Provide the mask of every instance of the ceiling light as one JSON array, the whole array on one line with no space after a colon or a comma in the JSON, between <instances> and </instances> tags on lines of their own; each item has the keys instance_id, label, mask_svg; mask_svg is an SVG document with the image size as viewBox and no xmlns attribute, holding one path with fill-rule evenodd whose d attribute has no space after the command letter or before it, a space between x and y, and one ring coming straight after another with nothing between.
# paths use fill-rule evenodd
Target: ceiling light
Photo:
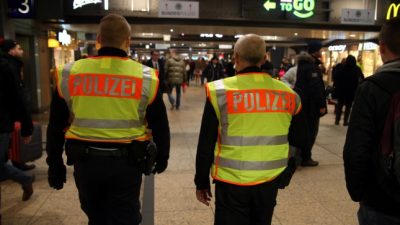
<instances>
[{"instance_id":1,"label":"ceiling light","mask_svg":"<svg viewBox=\"0 0 400 225\"><path fill-rule=\"evenodd\" d=\"M214 35L218 38L222 38L224 36L221 34L216 34Z\"/></svg>"},{"instance_id":2,"label":"ceiling light","mask_svg":"<svg viewBox=\"0 0 400 225\"><path fill-rule=\"evenodd\" d=\"M356 37L356 34L350 34L349 37L354 37L352 38Z\"/></svg>"},{"instance_id":3,"label":"ceiling light","mask_svg":"<svg viewBox=\"0 0 400 225\"><path fill-rule=\"evenodd\" d=\"M298 35L297 31L295 34L294 32L294 36L298 36Z\"/></svg>"},{"instance_id":4,"label":"ceiling light","mask_svg":"<svg viewBox=\"0 0 400 225\"><path fill-rule=\"evenodd\" d=\"M183 33L181 33L181 36L185 36L185 34Z\"/></svg>"},{"instance_id":5,"label":"ceiling light","mask_svg":"<svg viewBox=\"0 0 400 225\"><path fill-rule=\"evenodd\" d=\"M145 48L148 49L150 48L149 45L146 45Z\"/></svg>"},{"instance_id":6,"label":"ceiling light","mask_svg":"<svg viewBox=\"0 0 400 225\"><path fill-rule=\"evenodd\" d=\"M233 37L235 38L239 38L243 36L242 34L238 34Z\"/></svg>"},{"instance_id":7,"label":"ceiling light","mask_svg":"<svg viewBox=\"0 0 400 225\"><path fill-rule=\"evenodd\" d=\"M174 44L173 42L173 46L176 46L175 42Z\"/></svg>"},{"instance_id":8,"label":"ceiling light","mask_svg":"<svg viewBox=\"0 0 400 225\"><path fill-rule=\"evenodd\" d=\"M170 29L170 32L174 32L174 30L172 29Z\"/></svg>"},{"instance_id":9,"label":"ceiling light","mask_svg":"<svg viewBox=\"0 0 400 225\"><path fill-rule=\"evenodd\" d=\"M182 43L181 46L184 46L184 43Z\"/></svg>"}]
</instances>

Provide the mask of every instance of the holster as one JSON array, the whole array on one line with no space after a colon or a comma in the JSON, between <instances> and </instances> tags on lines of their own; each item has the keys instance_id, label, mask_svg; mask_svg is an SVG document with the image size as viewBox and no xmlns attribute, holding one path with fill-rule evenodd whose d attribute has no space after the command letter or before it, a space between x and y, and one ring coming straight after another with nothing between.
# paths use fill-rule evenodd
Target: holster
<instances>
[{"instance_id":1,"label":"holster","mask_svg":"<svg viewBox=\"0 0 400 225\"><path fill-rule=\"evenodd\" d=\"M148 176L149 175L153 172L156 160L157 154L157 148L156 144L152 141L150 141L147 145L146 147L143 173Z\"/></svg>"}]
</instances>

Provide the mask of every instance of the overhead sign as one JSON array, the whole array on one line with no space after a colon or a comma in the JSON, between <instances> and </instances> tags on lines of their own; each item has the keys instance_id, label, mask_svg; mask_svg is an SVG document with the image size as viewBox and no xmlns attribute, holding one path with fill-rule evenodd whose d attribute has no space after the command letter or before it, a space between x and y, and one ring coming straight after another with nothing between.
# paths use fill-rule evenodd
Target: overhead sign
<instances>
[{"instance_id":1,"label":"overhead sign","mask_svg":"<svg viewBox=\"0 0 400 225\"><path fill-rule=\"evenodd\" d=\"M363 9L342 9L341 23L344 24L356 24L373 25L375 22L374 18L374 14L372 11Z\"/></svg>"},{"instance_id":2,"label":"overhead sign","mask_svg":"<svg viewBox=\"0 0 400 225\"><path fill-rule=\"evenodd\" d=\"M189 1L174 1L160 0L159 3L159 10L158 17L179 18L199 18L199 2Z\"/></svg>"},{"instance_id":3,"label":"overhead sign","mask_svg":"<svg viewBox=\"0 0 400 225\"><path fill-rule=\"evenodd\" d=\"M281 0L279 6L275 0L268 0L263 4L264 8L268 11L274 11L279 10L283 12L293 13L292 14L297 17L304 19L312 17L315 13L314 14L316 3L315 5L315 0Z\"/></svg>"},{"instance_id":4,"label":"overhead sign","mask_svg":"<svg viewBox=\"0 0 400 225\"><path fill-rule=\"evenodd\" d=\"M400 10L400 3L396 4L397 3L394 3L390 4L390 5L387 11L386 21L387 20L389 20L398 16L399 8Z\"/></svg>"},{"instance_id":5,"label":"overhead sign","mask_svg":"<svg viewBox=\"0 0 400 225\"><path fill-rule=\"evenodd\" d=\"M10 17L15 18L31 18L33 17L34 1L32 0L8 0L8 13Z\"/></svg>"},{"instance_id":6,"label":"overhead sign","mask_svg":"<svg viewBox=\"0 0 400 225\"><path fill-rule=\"evenodd\" d=\"M156 43L155 45L155 49L161 50L165 50L170 48L171 46L170 44L162 43Z\"/></svg>"},{"instance_id":7,"label":"overhead sign","mask_svg":"<svg viewBox=\"0 0 400 225\"><path fill-rule=\"evenodd\" d=\"M83 6L90 4L95 4L102 3L102 0L74 0L73 3L73 8L74 10Z\"/></svg>"}]
</instances>

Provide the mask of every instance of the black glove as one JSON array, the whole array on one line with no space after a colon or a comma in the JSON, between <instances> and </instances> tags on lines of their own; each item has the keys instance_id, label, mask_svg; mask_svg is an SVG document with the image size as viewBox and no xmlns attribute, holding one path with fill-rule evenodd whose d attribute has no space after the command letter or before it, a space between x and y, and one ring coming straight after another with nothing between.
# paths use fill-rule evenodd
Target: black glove
<instances>
[{"instance_id":1,"label":"black glove","mask_svg":"<svg viewBox=\"0 0 400 225\"><path fill-rule=\"evenodd\" d=\"M48 180L49 186L57 190L59 190L63 188L64 183L66 183L66 169L65 165L61 164L63 165L51 166L49 166L48 173Z\"/></svg>"},{"instance_id":2,"label":"black glove","mask_svg":"<svg viewBox=\"0 0 400 225\"><path fill-rule=\"evenodd\" d=\"M166 160L157 160L155 164L154 171L153 169L153 174L159 173L157 174L159 174L166 170L166 169L168 165L168 161Z\"/></svg>"}]
</instances>

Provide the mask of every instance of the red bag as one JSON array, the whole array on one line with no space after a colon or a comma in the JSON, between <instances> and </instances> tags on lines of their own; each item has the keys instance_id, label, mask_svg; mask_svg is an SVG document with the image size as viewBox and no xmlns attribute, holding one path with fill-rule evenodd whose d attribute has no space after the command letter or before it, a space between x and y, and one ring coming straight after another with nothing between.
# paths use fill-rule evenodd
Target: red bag
<instances>
[{"instance_id":1,"label":"red bag","mask_svg":"<svg viewBox=\"0 0 400 225\"><path fill-rule=\"evenodd\" d=\"M18 162L23 163L35 160L42 156L42 136L41 125L34 121L34 128L31 142L28 144L24 144L21 134L21 124L17 121L14 126L14 132L12 133L9 152L9 156L10 160Z\"/></svg>"},{"instance_id":2,"label":"red bag","mask_svg":"<svg viewBox=\"0 0 400 225\"><path fill-rule=\"evenodd\" d=\"M187 87L187 83L185 82L182 83L182 88L183 92L186 92Z\"/></svg>"}]
</instances>

